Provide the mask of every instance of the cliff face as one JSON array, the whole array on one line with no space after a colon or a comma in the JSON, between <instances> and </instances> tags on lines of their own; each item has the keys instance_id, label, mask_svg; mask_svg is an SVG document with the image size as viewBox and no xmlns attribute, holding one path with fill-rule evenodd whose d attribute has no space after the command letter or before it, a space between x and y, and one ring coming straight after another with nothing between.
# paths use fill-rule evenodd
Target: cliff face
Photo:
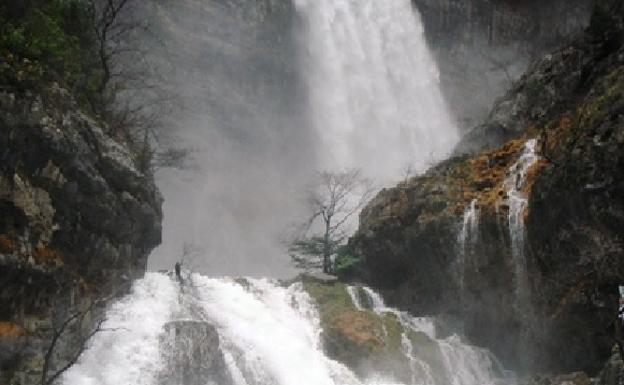
<instances>
[{"instance_id":1,"label":"cliff face","mask_svg":"<svg viewBox=\"0 0 624 385\"><path fill-rule=\"evenodd\" d=\"M3 384L12 378L25 384L40 378L44 363L44 355L54 333L62 331L48 369L50 375L74 357L84 340L80 336L96 325L100 298L123 294L132 279L144 273L148 254L160 241L161 199L151 177L137 170L133 156L125 147L109 137L102 126L82 112L66 91L54 86L40 93L16 92L5 90L0 92L0 259L0 351L0 371ZM76 314L81 323L61 331L64 322Z\"/></svg>"},{"instance_id":2,"label":"cliff face","mask_svg":"<svg viewBox=\"0 0 624 385\"><path fill-rule=\"evenodd\" d=\"M422 16L426 36L438 60L442 87L451 109L456 116L462 128L467 129L481 122L487 115L495 99L501 96L526 69L530 62L579 35L588 24L591 12L592 2L583 0L512 1L504 0L476 0L472 1L452 0L413 0L414 5L418 8Z\"/></svg>"},{"instance_id":3,"label":"cliff face","mask_svg":"<svg viewBox=\"0 0 624 385\"><path fill-rule=\"evenodd\" d=\"M585 37L535 63L530 70L495 107L485 124L471 132L463 143L474 154L456 157L433 168L424 175L382 192L362 213L360 229L349 244L361 255L360 278L381 290L391 303L408 309L416 314L438 314L462 325L467 336L475 342L491 349L512 369L564 372L582 370L595 375L610 355L613 342L613 325L617 304L617 285L624 273L623 202L624 132L622 124L624 113L624 54L621 21L616 11L595 15L604 19L590 28Z\"/></svg>"}]
</instances>

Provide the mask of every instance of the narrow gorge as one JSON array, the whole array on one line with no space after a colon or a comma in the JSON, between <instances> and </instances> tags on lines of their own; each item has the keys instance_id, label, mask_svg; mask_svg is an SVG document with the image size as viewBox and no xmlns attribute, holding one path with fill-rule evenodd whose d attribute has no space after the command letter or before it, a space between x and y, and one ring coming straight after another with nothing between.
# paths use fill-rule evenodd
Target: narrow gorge
<instances>
[{"instance_id":1,"label":"narrow gorge","mask_svg":"<svg viewBox=\"0 0 624 385\"><path fill-rule=\"evenodd\" d=\"M142 2L118 0L12 0L0 5L0 385L616 385L624 381L623 326L618 315L624 281L624 5L618 0L571 1L443 0L151 0ZM324 187L330 193L329 205L321 199Z\"/></svg>"}]
</instances>

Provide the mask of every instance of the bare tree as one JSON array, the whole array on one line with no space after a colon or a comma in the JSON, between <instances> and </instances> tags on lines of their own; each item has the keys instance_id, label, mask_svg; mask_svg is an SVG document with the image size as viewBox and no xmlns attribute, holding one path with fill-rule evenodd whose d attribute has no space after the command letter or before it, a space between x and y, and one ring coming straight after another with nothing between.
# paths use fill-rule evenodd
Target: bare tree
<instances>
[{"instance_id":1,"label":"bare tree","mask_svg":"<svg viewBox=\"0 0 624 385\"><path fill-rule=\"evenodd\" d=\"M371 182L363 176L359 170L355 169L341 172L324 172L319 174L319 184L308 200L313 212L306 225L307 229L312 229L316 224L320 225L321 234L314 235L294 242L290 251L296 253L293 257L296 261L302 261L301 257L296 254L301 254L311 256L321 256L323 271L327 273L332 273L332 265L331 258L335 253L337 247L344 242L348 235L347 226L351 218L359 213L362 208L370 199L375 191Z\"/></svg>"},{"instance_id":2,"label":"bare tree","mask_svg":"<svg viewBox=\"0 0 624 385\"><path fill-rule=\"evenodd\" d=\"M182 107L179 100L166 85L164 70L157 65L158 60L154 58L154 52L163 47L163 43L151 29L147 19L139 16L144 14L141 2L134 0L85 0L89 8L97 55L97 65L102 73L92 105L93 110L102 116L107 122L109 134L128 144L137 155L137 164L142 172L152 172L154 168L174 166L182 167L191 152L176 148L166 148L160 157L155 148L163 148L163 141L168 145L167 138L162 137L161 133L166 125L166 118Z\"/></svg>"},{"instance_id":3,"label":"bare tree","mask_svg":"<svg viewBox=\"0 0 624 385\"><path fill-rule=\"evenodd\" d=\"M61 311L62 305L57 304L53 307L55 314L52 315L52 331L50 343L45 352L40 385L51 385L66 371L75 364L80 356L87 349L89 340L96 334L102 331L112 331L117 329L107 329L102 326L106 320L103 316L93 324L91 324L91 318L98 309L114 297L112 296L100 299L91 302L85 306L78 305L69 307L69 310ZM72 342L73 350L69 353L69 357L62 365L51 372L52 368L54 368L55 354L60 342L63 338L75 338Z\"/></svg>"},{"instance_id":4,"label":"bare tree","mask_svg":"<svg viewBox=\"0 0 624 385\"><path fill-rule=\"evenodd\" d=\"M417 170L416 166L412 163L407 162L409 163L405 163L401 171L402 175L402 179L403 183L407 183L409 180L417 175Z\"/></svg>"},{"instance_id":5,"label":"bare tree","mask_svg":"<svg viewBox=\"0 0 624 385\"><path fill-rule=\"evenodd\" d=\"M103 73L103 75L98 90L101 94L105 91L113 75L113 71L111 63L114 57L129 49L121 43L125 37L133 30L139 27L140 24L124 21L122 16L132 0L89 0L89 5L93 20L94 33L96 40L98 57Z\"/></svg>"},{"instance_id":6,"label":"bare tree","mask_svg":"<svg viewBox=\"0 0 624 385\"><path fill-rule=\"evenodd\" d=\"M200 261L201 257L205 254L205 250L202 246L189 242L185 242L183 245L182 256L180 262L181 266L186 266L188 271L189 271L189 275L194 271L198 270L200 266Z\"/></svg>"}]
</instances>

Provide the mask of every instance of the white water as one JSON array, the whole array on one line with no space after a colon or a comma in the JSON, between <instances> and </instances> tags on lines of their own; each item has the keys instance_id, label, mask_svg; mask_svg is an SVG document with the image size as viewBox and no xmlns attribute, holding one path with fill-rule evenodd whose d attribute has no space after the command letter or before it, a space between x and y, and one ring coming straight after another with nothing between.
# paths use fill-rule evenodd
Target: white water
<instances>
[{"instance_id":1,"label":"white water","mask_svg":"<svg viewBox=\"0 0 624 385\"><path fill-rule=\"evenodd\" d=\"M310 96L310 116L321 139L320 158L324 169L361 168L365 174L383 183L398 181L402 167L409 165L414 169L421 170L448 154L458 139L457 129L449 114L440 91L438 69L426 44L420 16L408 0L295 0L296 7L308 23L300 58L307 79Z\"/></svg>"},{"instance_id":2,"label":"white water","mask_svg":"<svg viewBox=\"0 0 624 385\"><path fill-rule=\"evenodd\" d=\"M478 238L479 220L479 210L477 207L477 200L473 199L470 204L465 210L463 215L462 226L458 234L458 245L459 249L458 258L458 268L460 287L463 290L466 266L468 257L472 251L473 247L477 242Z\"/></svg>"},{"instance_id":3,"label":"white water","mask_svg":"<svg viewBox=\"0 0 624 385\"><path fill-rule=\"evenodd\" d=\"M523 152L518 160L510 167L507 178L503 184L507 192L507 201L509 208L508 220L511 245L511 250L514 264L516 280L516 289L518 298L522 301L526 300L529 293L527 271L527 265L525 253L525 231L524 218L528 203L528 198L523 190L526 186L527 178L527 174L531 167L540 159L536 152L537 139L530 139L525 144Z\"/></svg>"},{"instance_id":4,"label":"white water","mask_svg":"<svg viewBox=\"0 0 624 385\"><path fill-rule=\"evenodd\" d=\"M406 312L397 310L386 306L381 296L367 287L362 288L367 294L372 304L372 310L378 314L392 313L397 317L405 331L402 336L404 351L412 365L413 383L432 385L482 385L499 384L501 379L496 376L496 371L500 368L494 357L485 350L465 344L457 334L441 339L437 337L435 322L432 318L414 317ZM435 348L426 351L416 344L406 335L410 332L423 333L428 337ZM418 352L426 354L421 356Z\"/></svg>"},{"instance_id":5,"label":"white water","mask_svg":"<svg viewBox=\"0 0 624 385\"><path fill-rule=\"evenodd\" d=\"M62 378L62 385L158 385L166 369L166 360L172 345L162 345L167 322L178 320L191 320L208 322L217 328L227 368L236 385L368 385L399 384L391 379L374 377L368 380L359 380L350 369L326 356L321 345L319 318L315 306L298 283L285 288L267 280L248 280L244 285L229 279L213 279L193 274L190 286L181 287L171 276L159 273L148 273L145 278L135 282L133 292L109 308L104 327L112 330L96 334L86 351L75 365ZM404 335L404 348L412 363L413 372L411 384L452 385L486 385L494 382L492 361L487 353L465 344L456 336L436 340L432 320L413 317L385 306L378 295L369 289L364 289L370 294L374 312L381 313L391 312L397 315L406 329L424 334L433 342L437 356L432 360L430 352L420 357L424 352Z\"/></svg>"}]
</instances>

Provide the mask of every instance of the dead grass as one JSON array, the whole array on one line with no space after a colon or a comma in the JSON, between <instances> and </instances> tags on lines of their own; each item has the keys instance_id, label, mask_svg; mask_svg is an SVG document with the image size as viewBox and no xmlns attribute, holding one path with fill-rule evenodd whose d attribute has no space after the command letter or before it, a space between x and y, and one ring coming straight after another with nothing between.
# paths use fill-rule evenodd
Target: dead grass
<instances>
[{"instance_id":1,"label":"dead grass","mask_svg":"<svg viewBox=\"0 0 624 385\"><path fill-rule=\"evenodd\" d=\"M24 329L20 326L12 322L0 321L0 338L5 339L17 338L25 335Z\"/></svg>"}]
</instances>

